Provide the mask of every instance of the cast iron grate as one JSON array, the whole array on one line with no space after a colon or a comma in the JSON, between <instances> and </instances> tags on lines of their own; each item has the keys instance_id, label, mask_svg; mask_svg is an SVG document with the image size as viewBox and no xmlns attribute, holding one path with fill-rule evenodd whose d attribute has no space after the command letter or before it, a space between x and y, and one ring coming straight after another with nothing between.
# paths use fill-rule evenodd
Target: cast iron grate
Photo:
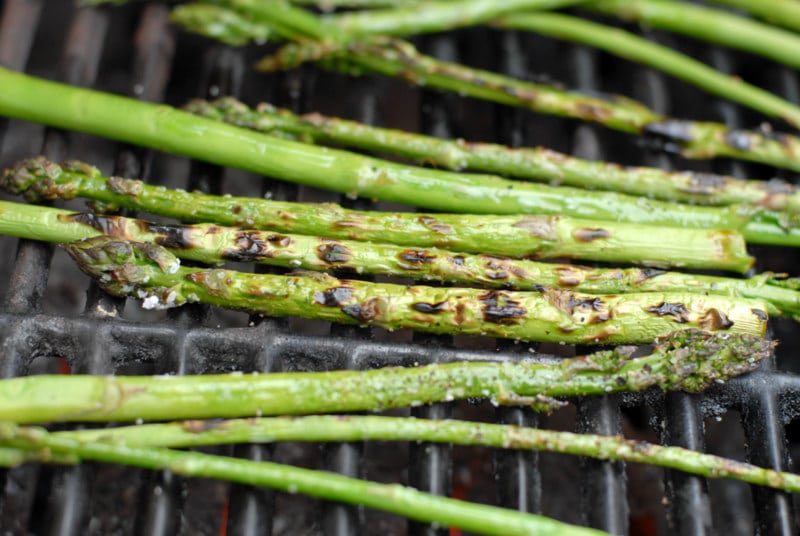
<instances>
[{"instance_id":1,"label":"cast iron grate","mask_svg":"<svg viewBox=\"0 0 800 536\"><path fill-rule=\"evenodd\" d=\"M413 89L392 81L348 79L309 68L279 76L259 77L248 68L258 51L229 49L171 30L166 6L152 3L110 9L73 7L68 1L5 0L0 21L0 64L72 83L179 105L194 96L238 95L250 103L266 100L302 111L316 110L433 134L550 147L582 156L636 164L688 167L766 178L770 170L752 166L680 162L634 145L623 136L590 126ZM104 295L86 281L59 250L37 243L0 238L4 254L0 259L0 369L4 378L67 366L75 373L198 374L209 372L355 369L468 359L555 359L582 349L456 337L436 337L336 326L323 323L255 318L197 306L159 315ZM377 480L405 482L421 489L540 513L622 534L794 534L797 528L796 499L786 494L636 466L542 454L419 444L359 444L222 447L216 451L257 459L275 459ZM94 463L72 468L27 466L4 472L0 524L7 534L216 534L227 528L227 534L444 534L448 532L361 509L244 487ZM761 465L792 470L791 459L800 447L800 388L794 323L775 321L771 330L783 343L776 356L755 373L696 396L649 393L578 400L548 418L523 409L493 408L486 403L442 404L413 410L414 415L436 418L459 417L645 438L745 459ZM630 93L671 114L752 125L758 118L659 75L587 49L532 36L475 29L419 41L420 46L437 55L527 78L542 73L582 90ZM177 187L312 201L334 201L362 208L373 204L125 146L81 135L0 119L0 167L40 152L52 159L82 158L115 173ZM798 102L797 74L746 57L658 35L653 36ZM760 269L791 270L798 255L773 248L759 248Z\"/></svg>"}]
</instances>

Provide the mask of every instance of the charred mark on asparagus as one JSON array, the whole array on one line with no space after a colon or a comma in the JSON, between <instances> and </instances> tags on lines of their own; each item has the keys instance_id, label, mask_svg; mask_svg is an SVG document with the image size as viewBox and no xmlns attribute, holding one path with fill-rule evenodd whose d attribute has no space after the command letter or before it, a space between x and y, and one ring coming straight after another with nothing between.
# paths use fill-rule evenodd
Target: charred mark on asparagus
<instances>
[{"instance_id":1,"label":"charred mark on asparagus","mask_svg":"<svg viewBox=\"0 0 800 536\"><path fill-rule=\"evenodd\" d=\"M124 224L121 220L112 216L105 216L92 213L79 213L69 215L62 217L58 220L77 223L88 226L99 231L104 234L111 236L125 237Z\"/></svg>"},{"instance_id":2,"label":"charred mark on asparagus","mask_svg":"<svg viewBox=\"0 0 800 536\"><path fill-rule=\"evenodd\" d=\"M751 312L760 320L762 321L766 321L768 320L768 316L766 312L762 310L754 308L751 308Z\"/></svg>"},{"instance_id":3,"label":"charred mark on asparagus","mask_svg":"<svg viewBox=\"0 0 800 536\"><path fill-rule=\"evenodd\" d=\"M453 228L449 225L441 223L435 218L428 216L419 216L418 221L424 225L429 229L435 232L446 235L453 233Z\"/></svg>"},{"instance_id":4,"label":"charred mark on asparagus","mask_svg":"<svg viewBox=\"0 0 800 536\"><path fill-rule=\"evenodd\" d=\"M433 263L436 259L436 255L433 255L428 252L421 250L417 250L407 249L398 254L399 259L411 264L410 269L418 269L412 265L428 264Z\"/></svg>"},{"instance_id":5,"label":"charred mark on asparagus","mask_svg":"<svg viewBox=\"0 0 800 536\"><path fill-rule=\"evenodd\" d=\"M348 302L352 300L353 296L353 288L344 286L326 289L326 290L322 292L316 291L313 298L315 303L329 307L341 307ZM345 313L350 314L346 311L342 308Z\"/></svg>"},{"instance_id":6,"label":"charred mark on asparagus","mask_svg":"<svg viewBox=\"0 0 800 536\"><path fill-rule=\"evenodd\" d=\"M411 305L412 309L419 312L427 314L439 314L447 309L447 301L440 301L442 302L434 303L418 302Z\"/></svg>"},{"instance_id":7,"label":"charred mark on asparagus","mask_svg":"<svg viewBox=\"0 0 800 536\"><path fill-rule=\"evenodd\" d=\"M519 302L512 299L508 294L501 291L490 290L480 296L479 299L482 304L483 317L486 321L503 325L509 325L518 323L527 313L526 309L520 306Z\"/></svg>"},{"instance_id":8,"label":"charred mark on asparagus","mask_svg":"<svg viewBox=\"0 0 800 536\"><path fill-rule=\"evenodd\" d=\"M385 308L385 303L383 299L376 297L372 297L359 304L346 305L340 309L343 313L355 319L362 324L368 324L380 318L382 312Z\"/></svg>"},{"instance_id":9,"label":"charred mark on asparagus","mask_svg":"<svg viewBox=\"0 0 800 536\"><path fill-rule=\"evenodd\" d=\"M575 239L581 242L591 242L600 239L606 239L611 237L611 234L608 230L600 228L583 228L577 229L572 233Z\"/></svg>"},{"instance_id":10,"label":"charred mark on asparagus","mask_svg":"<svg viewBox=\"0 0 800 536\"><path fill-rule=\"evenodd\" d=\"M649 312L659 316L671 316L679 323L684 323L688 322L688 316L689 312L683 303L674 303L662 302L661 304L645 309Z\"/></svg>"},{"instance_id":11,"label":"charred mark on asparagus","mask_svg":"<svg viewBox=\"0 0 800 536\"><path fill-rule=\"evenodd\" d=\"M715 308L710 308L699 322L699 323L702 328L710 331L723 330L728 330L735 324L722 312Z\"/></svg>"},{"instance_id":12,"label":"charred mark on asparagus","mask_svg":"<svg viewBox=\"0 0 800 536\"><path fill-rule=\"evenodd\" d=\"M352 253L349 248L342 244L334 241L330 241L322 244L317 247L317 255L319 259L328 264L347 263L352 257Z\"/></svg>"}]
</instances>

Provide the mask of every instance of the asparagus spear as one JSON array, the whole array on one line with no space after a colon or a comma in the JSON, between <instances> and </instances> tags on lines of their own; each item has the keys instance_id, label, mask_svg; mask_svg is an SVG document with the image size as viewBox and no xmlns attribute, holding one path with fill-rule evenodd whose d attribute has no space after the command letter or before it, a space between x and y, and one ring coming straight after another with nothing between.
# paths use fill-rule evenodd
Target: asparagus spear
<instances>
[{"instance_id":1,"label":"asparagus spear","mask_svg":"<svg viewBox=\"0 0 800 536\"><path fill-rule=\"evenodd\" d=\"M410 43L394 40L375 39L346 45L322 45L313 42L293 43L260 61L258 67L265 71L292 68L305 61L314 61L335 57L337 61L323 63L329 67L352 74L367 72L399 77L421 86L435 88L502 104L527 108L533 111L591 121L624 132L645 135L656 147L692 159L730 157L800 171L800 161L795 156L800 148L800 138L788 134L732 129L721 123L692 121L661 116L632 100L614 95L604 100L544 85L527 82L490 72L443 61L419 53Z\"/></svg>"},{"instance_id":2,"label":"asparagus spear","mask_svg":"<svg viewBox=\"0 0 800 536\"><path fill-rule=\"evenodd\" d=\"M539 292L502 291L466 288L440 288L372 283L355 280L340 280L325 274L313 273L278 275L244 273L219 269L200 269L181 267L179 259L160 246L130 242L102 236L66 245L66 249L84 272L97 280L102 288L114 295L141 297L145 308L170 307L195 302L275 316L293 316L353 324L380 326L389 329L407 328L436 333L483 335L528 340L573 343L649 343L656 337L678 329L700 327L707 330L764 334L767 305L762 301L678 292L602 296L582 294L560 289L543 289Z\"/></svg>"},{"instance_id":3,"label":"asparagus spear","mask_svg":"<svg viewBox=\"0 0 800 536\"><path fill-rule=\"evenodd\" d=\"M272 488L291 493L300 493L315 497L370 507L422 521L456 527L482 534L497 535L548 535L553 536L606 534L597 530L569 525L545 517L487 505L471 503L425 493L406 486L374 483L325 472L262 461L254 461L195 452L184 452L161 448L149 448L99 442L84 442L51 434L42 428L18 427L8 422L0 425L0 437L5 444L40 453L45 460L50 452L59 457L69 456L82 459L130 465L154 470L165 469L179 475L212 478L245 484Z\"/></svg>"},{"instance_id":4,"label":"asparagus spear","mask_svg":"<svg viewBox=\"0 0 800 536\"><path fill-rule=\"evenodd\" d=\"M652 28L662 29L687 35L729 47L760 55L794 68L800 67L800 60L792 51L800 48L800 35L724 11L690 3L671 0L600 0L584 4L589 9L616 16L625 20L638 22Z\"/></svg>"},{"instance_id":5,"label":"asparagus spear","mask_svg":"<svg viewBox=\"0 0 800 536\"><path fill-rule=\"evenodd\" d=\"M105 234L126 240L161 244L180 258L212 264L233 260L244 260L285 267L320 271L345 268L361 273L436 280L504 289L539 290L543 287L559 287L592 294L615 294L635 292L669 292L678 289L693 293L730 295L765 300L769 314L800 318L800 294L792 287L795 282L766 273L747 279L726 278L638 268L618 269L603 269L458 253L432 248L407 247L317 237L221 227L215 224L180 225L158 224L128 218L87 213L79 214L59 209L0 201L0 233L24 238L57 242L71 242Z\"/></svg>"},{"instance_id":6,"label":"asparagus spear","mask_svg":"<svg viewBox=\"0 0 800 536\"><path fill-rule=\"evenodd\" d=\"M125 179L103 177L96 168L75 162L60 166L42 159L34 159L20 164L0 177L0 186L12 192L24 194L30 200L88 196L103 202L190 220L268 229L274 231L381 242L412 246L445 246L451 250L510 256L574 257L613 261L638 260L644 264L661 266L675 265L744 271L753 264L740 235L729 231L673 229L606 222L601 228L598 223L554 216L491 216L435 215L347 211L336 205L308 205L249 198L224 197L174 191Z\"/></svg>"},{"instance_id":7,"label":"asparagus spear","mask_svg":"<svg viewBox=\"0 0 800 536\"><path fill-rule=\"evenodd\" d=\"M554 13L530 13L504 17L492 22L495 27L524 31L530 31L591 46L662 71L692 84L709 92L760 112L767 116L783 120L796 128L800 127L800 108L770 92L746 83L739 78L724 74L681 53L622 30L567 15ZM744 38L737 35L737 39Z\"/></svg>"},{"instance_id":8,"label":"asparagus spear","mask_svg":"<svg viewBox=\"0 0 800 536\"><path fill-rule=\"evenodd\" d=\"M716 3L735 7L750 13L773 24L786 27L796 31L800 31L800 6L796 0L710 0Z\"/></svg>"},{"instance_id":9,"label":"asparagus spear","mask_svg":"<svg viewBox=\"0 0 800 536\"><path fill-rule=\"evenodd\" d=\"M585 0L505 0L501 2L494 0L448 0L430 1L420 3L406 3L386 9L379 9L354 11L332 16L325 19L352 39L365 35L413 35L450 30L456 28L476 25L497 17L523 11L557 9L581 3ZM246 8L250 2L240 2L236 0L229 3Z\"/></svg>"},{"instance_id":10,"label":"asparagus spear","mask_svg":"<svg viewBox=\"0 0 800 536\"><path fill-rule=\"evenodd\" d=\"M236 443L261 443L283 441L424 441L509 449L538 450L603 459L655 465L711 478L729 478L791 492L800 492L800 475L768 469L678 447L656 445L615 436L604 436L537 429L515 426L451 420L432 420L376 416L337 415L332 416L282 417L209 421L195 420L169 423L57 432L52 436L86 442L101 442L139 447L155 446L181 448Z\"/></svg>"},{"instance_id":11,"label":"asparagus spear","mask_svg":"<svg viewBox=\"0 0 800 536\"><path fill-rule=\"evenodd\" d=\"M225 97L213 101L193 100L184 107L188 111L212 119L273 135L286 136L308 142L331 143L340 146L364 149L407 158L455 170L467 169L529 179L546 181L589 189L607 190L664 200L709 205L749 204L779 211L800 212L800 193L796 187L777 178L770 181L742 180L727 176L689 172L674 172L644 167L623 167L615 164L582 160L544 148L511 148L501 145L450 140L392 129L375 127L353 121L329 117L316 113L299 116L286 109L279 109L263 102L254 110L233 98Z\"/></svg>"},{"instance_id":12,"label":"asparagus spear","mask_svg":"<svg viewBox=\"0 0 800 536\"><path fill-rule=\"evenodd\" d=\"M497 404L549 406L555 402L547 397L588 396L615 392L638 391L650 388L699 392L713 384L750 371L774 348L775 344L753 335L724 333L714 334L693 330L682 330L657 340L652 355L630 358L633 347L619 347L582 357L564 359L551 364L520 362L510 363L458 362L409 368L391 367L361 371L312 372L145 377L139 376L38 375L0 381L0 419L21 424L57 422L110 422L142 420L148 421L227 417L242 417L378 410L467 398L488 398Z\"/></svg>"}]
</instances>

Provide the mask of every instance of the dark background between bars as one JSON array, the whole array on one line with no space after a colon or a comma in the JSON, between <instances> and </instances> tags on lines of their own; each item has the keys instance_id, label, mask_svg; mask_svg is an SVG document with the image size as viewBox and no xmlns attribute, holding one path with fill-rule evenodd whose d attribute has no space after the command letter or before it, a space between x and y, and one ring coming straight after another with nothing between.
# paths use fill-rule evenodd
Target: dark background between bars
<instances>
[{"instance_id":1,"label":"dark background between bars","mask_svg":"<svg viewBox=\"0 0 800 536\"><path fill-rule=\"evenodd\" d=\"M308 67L286 74L258 75L249 68L264 49L231 49L178 31L168 25L168 7L157 2L108 9L75 8L70 1L5 0L0 15L0 65L66 82L179 106L194 96L237 95L251 105L263 100L301 112L315 111L436 135L520 145L542 145L586 158L719 172L766 179L777 173L764 167L725 162L685 162L647 149L638 140L597 127L412 88L401 82L374 78L353 79ZM166 312L143 311L136 302L109 298L89 283L57 247L2 237L0 241L0 364L3 378L69 368L75 373L128 374L355 369L468 359L549 360L587 350L567 346L521 344L476 337L448 337L338 326L320 322L258 318L199 305ZM402 482L427 491L539 513L621 534L793 534L797 532L796 497L738 483L708 480L661 469L548 454L397 442L320 445L295 443L213 448L212 452L297 464L385 482ZM65 468L30 465L3 472L0 519L3 534L221 534L224 527L228 534L448 534L445 530L354 507L224 483L94 463ZM393 413L433 418L464 418L625 436L702 450L790 471L800 445L800 393L797 327L792 321L773 320L770 334L782 341L777 354L757 372L697 396L655 393L578 399L548 417L524 409L497 408L480 401L441 404ZM424 52L529 79L557 81L578 90L627 93L673 116L724 121L731 125L756 127L762 118L659 74L595 51L531 35L473 29L415 40ZM306 201L335 201L351 207L408 210L398 205L357 200L75 133L0 118L0 167L41 153L54 160L76 157L96 164L104 171L174 187ZM652 31L648 36L798 102L797 73L762 60ZM796 252L760 246L751 250L760 257L758 269L796 273ZM63 205L81 210L77 200Z\"/></svg>"}]
</instances>

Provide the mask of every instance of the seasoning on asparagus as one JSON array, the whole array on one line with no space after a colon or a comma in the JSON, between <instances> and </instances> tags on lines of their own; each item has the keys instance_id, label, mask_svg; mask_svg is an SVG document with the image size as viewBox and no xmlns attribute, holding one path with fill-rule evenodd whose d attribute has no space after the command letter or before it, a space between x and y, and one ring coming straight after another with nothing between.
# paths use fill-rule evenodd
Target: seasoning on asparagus
<instances>
[{"instance_id":1,"label":"seasoning on asparagus","mask_svg":"<svg viewBox=\"0 0 800 536\"><path fill-rule=\"evenodd\" d=\"M455 170L466 169L597 190L607 190L671 201L710 205L748 204L779 211L800 212L800 193L795 186L779 179L769 181L747 180L707 173L670 171L645 167L623 167L617 164L583 160L544 148L512 148L496 144L467 142L463 140L450 140L392 129L376 127L314 113L298 116L288 110L276 108L264 102L254 110L229 96L214 101L194 100L183 107L188 111L209 118L273 135L284 136L303 141L369 150L407 158Z\"/></svg>"},{"instance_id":2,"label":"seasoning on asparagus","mask_svg":"<svg viewBox=\"0 0 800 536\"><path fill-rule=\"evenodd\" d=\"M377 416L335 415L320 416L237 419L218 421L193 420L169 423L57 432L53 436L87 442L123 443L130 446L145 447L157 446L179 448L238 443L260 443L284 441L424 441L465 445L477 445L496 448L545 451L603 459L655 465L711 478L728 478L795 493L800 492L800 475L778 471L678 447L664 446L612 436L573 433L516 426L453 420L433 420Z\"/></svg>"},{"instance_id":3,"label":"seasoning on asparagus","mask_svg":"<svg viewBox=\"0 0 800 536\"><path fill-rule=\"evenodd\" d=\"M58 422L111 422L143 420L148 421L205 418L223 418L382 410L458 399L481 398L505 405L548 405L550 397L590 396L616 392L640 391L652 387L698 393L713 384L752 371L776 344L754 335L683 330L659 339L650 355L632 358L633 347L619 347L584 356L542 363L526 362L458 362L409 368L391 367L361 371L308 372L148 377L134 376L41 375L0 380L0 420L26 424Z\"/></svg>"},{"instance_id":4,"label":"seasoning on asparagus","mask_svg":"<svg viewBox=\"0 0 800 536\"><path fill-rule=\"evenodd\" d=\"M498 216L395 213L348 211L339 206L277 202L253 198L209 196L166 189L116 177L104 178L96 168L77 162L68 162L63 167L40 158L21 163L0 177L0 186L12 192L24 194L30 200L88 196L104 203L138 209L191 221L209 222L334 238L345 238L418 247L435 246L457 251L521 257L571 257L624 262L636 261L653 266L689 266L697 268L718 268L743 272L753 264L740 234L725 230L695 230L664 228L653 226L575 220L558 216Z\"/></svg>"},{"instance_id":5,"label":"seasoning on asparagus","mask_svg":"<svg viewBox=\"0 0 800 536\"><path fill-rule=\"evenodd\" d=\"M216 224L179 225L154 223L117 216L86 213L81 214L54 208L0 201L0 234L30 239L66 243L93 237L103 234L127 240L160 244L182 259L217 264L233 260L312 270L349 269L358 273L405 277L421 280L434 280L504 289L539 290L545 287L559 287L592 294L615 294L637 292L670 292L676 289L692 293L730 295L764 300L769 314L800 318L800 293L794 288L796 280L783 278L767 273L744 279L670 272L649 268L606 269L564 264L555 264L455 252L433 248L409 247L243 229L222 227Z\"/></svg>"},{"instance_id":6,"label":"seasoning on asparagus","mask_svg":"<svg viewBox=\"0 0 800 536\"><path fill-rule=\"evenodd\" d=\"M760 55L794 68L800 68L800 59L791 51L800 49L800 36L790 31L785 30L719 9L714 9L693 3L671 0L602 0L584 3L583 7L615 16L628 21L635 21L651 28L660 29L683 34L702 40Z\"/></svg>"},{"instance_id":7,"label":"seasoning on asparagus","mask_svg":"<svg viewBox=\"0 0 800 536\"><path fill-rule=\"evenodd\" d=\"M262 461L255 461L232 457L151 447L142 447L100 442L84 442L51 434L42 428L20 427L3 422L0 426L0 442L30 452L38 452L47 460L46 454L51 453L59 459L67 457L121 464L156 470L168 470L177 475L212 478L254 486L268 487L291 493L300 493L315 497L369 507L401 515L419 521L451 526L481 534L504 536L511 535L549 535L553 536L584 535L588 536L606 534L598 530L570 525L545 517L487 505L471 503L421 492L407 486L369 482L327 472Z\"/></svg>"},{"instance_id":8,"label":"seasoning on asparagus","mask_svg":"<svg viewBox=\"0 0 800 536\"><path fill-rule=\"evenodd\" d=\"M327 274L307 272L284 275L242 273L230 270L181 267L178 258L160 246L123 241L106 235L68 244L64 247L86 274L96 279L103 289L116 296L142 297L144 308L173 307L195 302L268 315L310 318L341 323L377 326L392 330L406 328L435 333L485 335L523 340L588 344L647 343L674 330L696 327L706 330L763 334L768 320L764 301L678 292L597 296L560 289L542 289L537 292L506 291L468 288L412 286L337 279Z\"/></svg>"}]
</instances>

